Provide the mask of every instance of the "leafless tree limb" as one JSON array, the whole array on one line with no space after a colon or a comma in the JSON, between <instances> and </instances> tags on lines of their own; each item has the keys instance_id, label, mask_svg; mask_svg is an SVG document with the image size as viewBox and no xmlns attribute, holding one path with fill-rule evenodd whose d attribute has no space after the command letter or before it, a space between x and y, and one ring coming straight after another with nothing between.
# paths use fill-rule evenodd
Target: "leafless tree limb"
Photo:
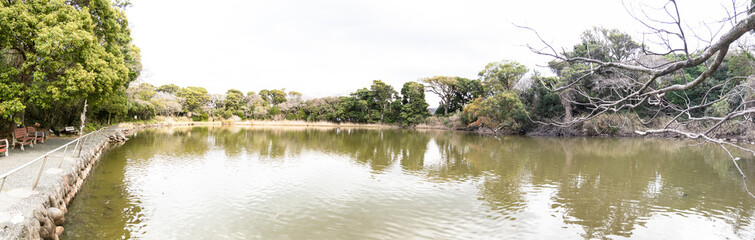
<instances>
[{"instance_id":1,"label":"leafless tree limb","mask_svg":"<svg viewBox=\"0 0 755 240\"><path fill-rule=\"evenodd\" d=\"M583 64L584 70L571 73L556 86L549 86L542 82L549 90L560 93L562 104L578 106L585 110L583 115L565 118L560 121L533 121L537 123L561 127L568 127L610 112L633 112L640 107L652 108L653 114L645 119L637 115L641 123L647 126L659 116L668 114L670 120L664 121L661 127L635 132L639 135L675 135L717 144L728 153L744 181L746 177L737 162L741 160L729 150L736 149L755 155L755 151L717 137L715 133L727 123L744 119L751 124L755 115L755 84L732 86L731 81L755 82L751 76L735 76L713 86L706 86L702 84L720 70L730 51L745 34L755 30L755 13L751 13L752 6L742 7L732 0L730 9L724 6L726 17L713 27L706 23L702 24L709 36L700 36L684 22L676 0L669 0L659 8L644 7L660 12L661 17L654 17L643 9L638 16L624 4L626 12L650 31L643 35L640 58L667 57L662 63L647 63L638 58L625 61L604 60L592 57L589 48L585 45L586 55L576 56L558 51L535 30L525 26L516 26L533 32L543 47L526 46L534 53L553 58L556 62L566 64ZM703 111L712 106L730 102L733 106L725 114L709 115ZM704 88L701 102L692 101L686 90ZM689 77L685 69L701 67L705 69L698 74ZM690 48L690 39L706 45L698 51ZM654 51L649 49L646 42L665 49ZM599 88L604 95L591 94L591 88ZM673 104L669 97L682 100L685 104ZM680 83L670 84L669 78L683 79ZM755 197L745 183L745 190L751 197ZM594 87L585 87L582 83L588 80ZM571 107L566 107L566 116L570 116ZM645 39L650 35L655 39Z\"/></svg>"}]
</instances>

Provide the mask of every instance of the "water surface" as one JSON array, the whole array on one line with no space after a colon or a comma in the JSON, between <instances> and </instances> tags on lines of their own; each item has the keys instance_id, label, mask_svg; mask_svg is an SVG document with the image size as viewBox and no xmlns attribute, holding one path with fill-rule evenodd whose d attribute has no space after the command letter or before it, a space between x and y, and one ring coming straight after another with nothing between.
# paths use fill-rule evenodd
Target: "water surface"
<instances>
[{"instance_id":1,"label":"water surface","mask_svg":"<svg viewBox=\"0 0 755 240\"><path fill-rule=\"evenodd\" d=\"M70 206L63 239L443 239L582 239L586 238L637 239L755 239L755 201L744 193L740 177L724 153L714 146L690 146L690 142L649 139L612 139L493 137L447 132L421 132L402 130L379 130L292 128L195 127L143 130L125 144L106 152ZM743 169L755 177L754 159L743 159Z\"/></svg>"}]
</instances>

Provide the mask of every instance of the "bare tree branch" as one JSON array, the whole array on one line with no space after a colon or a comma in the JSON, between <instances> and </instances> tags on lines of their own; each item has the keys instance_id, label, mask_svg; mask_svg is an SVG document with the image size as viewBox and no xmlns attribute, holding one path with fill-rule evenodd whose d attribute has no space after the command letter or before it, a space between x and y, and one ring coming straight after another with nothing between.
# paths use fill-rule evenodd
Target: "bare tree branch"
<instances>
[{"instance_id":1,"label":"bare tree branch","mask_svg":"<svg viewBox=\"0 0 755 240\"><path fill-rule=\"evenodd\" d=\"M566 117L562 120L542 121L532 120L536 123L560 127L566 127L594 119L602 114L626 111L637 113L636 108L644 107L653 112L644 118L636 114L642 125L649 126L657 117L667 115L660 127L634 132L639 135L675 135L717 144L728 153L744 181L746 177L730 148L738 149L755 155L755 151L715 137L727 123L740 120L740 124L752 124L755 114L755 80L749 76L734 76L718 84L702 84L722 69L732 46L743 45L737 42L747 33L755 30L755 14L751 6L739 7L736 1L731 1L731 10L724 6L726 17L712 27L707 23L701 23L708 32L708 36L700 36L683 20L676 0L669 0L659 8L645 7L660 12L661 17L654 17L643 9L638 16L623 3L628 14L648 29L643 38L639 50L643 55L631 61L595 57L587 45L581 55L559 51L545 40L536 30L525 26L516 26L533 32L544 47L526 46L534 53L553 58L555 63L578 67L563 75L560 83L550 87L541 81L550 91L559 92L562 104L579 107L583 114L575 117ZM720 106L728 111L711 115L706 109ZM706 46L698 50L690 49L690 39ZM649 49L645 42L654 44L665 49L654 51ZM698 95L689 96L688 91L694 89ZM747 84L732 86L733 82L746 82ZM567 116L571 116L570 107L565 106ZM745 185L745 190L751 197L755 197ZM740 47L740 51L751 51L745 47ZM683 80L673 84L670 79ZM701 69L692 74L691 68ZM595 94L595 90L599 90L602 94ZM652 59L662 59L659 63Z\"/></svg>"}]
</instances>

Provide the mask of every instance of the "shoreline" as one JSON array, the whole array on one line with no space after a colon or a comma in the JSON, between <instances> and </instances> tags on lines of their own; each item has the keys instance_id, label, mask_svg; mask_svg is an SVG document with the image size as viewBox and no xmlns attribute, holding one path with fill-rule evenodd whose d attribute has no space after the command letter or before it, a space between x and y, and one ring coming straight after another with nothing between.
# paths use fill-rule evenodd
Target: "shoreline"
<instances>
[{"instance_id":1,"label":"shoreline","mask_svg":"<svg viewBox=\"0 0 755 240\"><path fill-rule=\"evenodd\" d=\"M606 134L598 135L575 131L552 131L552 129L545 130L541 129L521 134L508 132L503 132L496 134L490 132L483 129L479 130L470 130L423 124L407 128L403 128L397 125L385 124L357 123L335 123L323 121L311 122L296 120L282 120L278 121L266 120L247 120L245 121L212 121L190 122L183 122L165 121L153 123L120 123L117 125L152 125L152 127L195 126L240 126L263 127L313 127L336 128L353 128L376 129L409 129L427 131L441 131L465 133L492 136L516 136L539 137L562 138L640 138L675 139L689 139L681 136L670 134L640 135L633 132L621 132L614 134ZM728 136L718 139L721 139L734 143L742 143L755 145L755 139L751 139L744 136L737 137Z\"/></svg>"},{"instance_id":2,"label":"shoreline","mask_svg":"<svg viewBox=\"0 0 755 240\"><path fill-rule=\"evenodd\" d=\"M203 122L177 122L168 121L153 123L120 123L110 127L97 138L84 146L80 157L72 158L73 163L61 169L54 169L58 172L57 177L48 175L41 180L40 187L18 203L9 209L18 210L5 214L13 217L7 222L0 222L0 238L17 239L57 239L64 230L62 226L68 206L85 182L90 172L99 160L101 155L107 150L119 145L128 140L125 136L144 129L171 127L210 126L238 126L261 127L305 127L384 129L402 129L398 126L379 124L343 124L323 122L283 121ZM543 134L500 134L504 136L510 135L532 137L575 138L642 138L673 139L679 140L686 139L681 137L628 135L612 136L592 136L588 135L576 136L562 136ZM419 127L410 129L422 131L435 131L467 133L485 135L494 135L489 133L437 127ZM755 144L754 142L732 139L737 142ZM52 169L47 169L46 173Z\"/></svg>"},{"instance_id":3,"label":"shoreline","mask_svg":"<svg viewBox=\"0 0 755 240\"><path fill-rule=\"evenodd\" d=\"M57 239L64 230L61 225L65 220L68 205L84 183L91 170L112 141L113 137L119 131L118 126L112 126L94 134L81 144L80 156L64 155L57 153L49 155L51 159L61 159L60 167L53 167L52 163L39 167L45 171L39 180L39 185L34 190L30 187L18 187L2 192L0 196L10 202L0 215L0 239ZM22 175L15 180L27 181ZM29 166L29 169L38 167Z\"/></svg>"}]
</instances>

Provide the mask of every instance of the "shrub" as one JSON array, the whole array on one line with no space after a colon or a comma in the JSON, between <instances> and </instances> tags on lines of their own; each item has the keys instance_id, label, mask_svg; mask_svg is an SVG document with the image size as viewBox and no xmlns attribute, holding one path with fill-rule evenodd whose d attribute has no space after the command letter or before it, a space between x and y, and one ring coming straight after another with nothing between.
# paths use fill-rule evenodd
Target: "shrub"
<instances>
[{"instance_id":1,"label":"shrub","mask_svg":"<svg viewBox=\"0 0 755 240\"><path fill-rule=\"evenodd\" d=\"M193 115L191 117L193 121L207 121L209 120L209 116L206 112L202 112L204 113Z\"/></svg>"}]
</instances>

